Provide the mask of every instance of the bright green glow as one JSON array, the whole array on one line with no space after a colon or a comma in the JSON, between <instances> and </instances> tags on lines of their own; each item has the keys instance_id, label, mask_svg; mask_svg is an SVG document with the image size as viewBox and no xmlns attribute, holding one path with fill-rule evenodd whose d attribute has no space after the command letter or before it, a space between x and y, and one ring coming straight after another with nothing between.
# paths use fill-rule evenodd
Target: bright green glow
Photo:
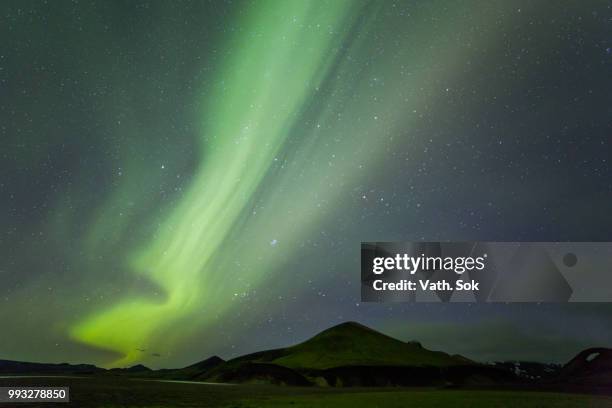
<instances>
[{"instance_id":1,"label":"bright green glow","mask_svg":"<svg viewBox=\"0 0 612 408\"><path fill-rule=\"evenodd\" d=\"M266 283L283 271L283 267L318 226L335 223L331 217L364 179L392 153L394 137L413 138L409 132L422 109L437 92L423 92L422 83L435 88L452 76L463 50L448 42L458 31L466 11L460 8L445 12L447 22L432 35L427 19L401 29L421 42L380 50L371 46L368 35L377 31L363 15L375 17L376 6L364 11L357 2L334 1L278 1L255 2L252 8L243 11L235 35L222 49L228 50L213 79L214 86L202 92L201 159L190 186L178 204L159 220L159 227L147 243L127 256L128 269L160 286L168 297L160 301L132 295L106 309L98 310L71 328L71 337L88 345L115 352L122 357L107 366L127 365L143 359L139 347L168 353L189 338L192 330L215 329L236 318L235 294L253 289L266 296ZM129 226L112 215L117 205L127 199L140 201L139 182L147 173L141 164L126 158L126 172L139 174L123 184L96 218L87 241L88 253L97 254L120 244ZM394 30L385 31L388 41L380 43L396 44ZM268 244L272 238L282 243L276 251ZM291 157L282 171L276 171L286 155ZM354 24L359 24L358 34L347 35ZM304 115L313 104L319 109Z\"/></svg>"},{"instance_id":2,"label":"bright green glow","mask_svg":"<svg viewBox=\"0 0 612 408\"><path fill-rule=\"evenodd\" d=\"M241 25L243 30L231 48L233 52L220 68L216 85L212 94L205 95L204 123L201 130L203 159L191 186L181 202L161 226L154 240L130 259L133 270L150 278L166 291L168 298L160 304L141 298L131 299L91 316L71 329L73 338L90 345L119 352L123 357L109 365L126 365L140 358L137 349L154 336L164 336L164 331L172 321L187 315L203 305L218 314L228 304L214 288L214 283L223 279L223 271L212 271L210 263L264 177L290 133L293 124L304 104L320 85L334 59L334 51L342 40L341 29L349 18L350 2L338 0L327 2L290 1L282 0L262 3L247 12Z\"/></svg>"}]
</instances>

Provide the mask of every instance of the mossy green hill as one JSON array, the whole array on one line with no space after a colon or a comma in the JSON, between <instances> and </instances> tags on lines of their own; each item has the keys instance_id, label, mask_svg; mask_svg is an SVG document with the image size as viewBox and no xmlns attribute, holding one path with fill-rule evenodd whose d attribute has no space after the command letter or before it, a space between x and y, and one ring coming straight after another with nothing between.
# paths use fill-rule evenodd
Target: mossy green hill
<instances>
[{"instance_id":1,"label":"mossy green hill","mask_svg":"<svg viewBox=\"0 0 612 408\"><path fill-rule=\"evenodd\" d=\"M428 350L416 342L404 342L381 333L355 322L346 322L323 331L305 342L290 347L260 352L240 357L229 362L239 362L270 363L298 370L313 369L326 369L344 366L366 366L370 365L385 366L423 366L444 367L448 366L472 364L473 362L461 356L452 356L443 352Z\"/></svg>"}]
</instances>

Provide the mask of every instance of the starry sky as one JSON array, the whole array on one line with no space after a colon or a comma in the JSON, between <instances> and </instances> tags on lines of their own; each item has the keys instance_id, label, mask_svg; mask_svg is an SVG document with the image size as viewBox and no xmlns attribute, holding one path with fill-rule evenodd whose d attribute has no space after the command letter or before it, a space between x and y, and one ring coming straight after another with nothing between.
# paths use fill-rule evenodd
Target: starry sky
<instances>
[{"instance_id":1,"label":"starry sky","mask_svg":"<svg viewBox=\"0 0 612 408\"><path fill-rule=\"evenodd\" d=\"M404 340L416 339L428 347L483 360L528 359L563 362L588 346L612 346L612 306L608 304L365 304L359 298L359 250L361 241L461 240L502 241L612 241L612 128L612 5L606 1L348 1L342 0L182 1L74 1L4 1L0 6L0 236L0 358L33 361L94 363L106 367L143 363L152 367L179 367L215 354L226 357L296 343L334 324L353 319Z\"/></svg>"}]
</instances>

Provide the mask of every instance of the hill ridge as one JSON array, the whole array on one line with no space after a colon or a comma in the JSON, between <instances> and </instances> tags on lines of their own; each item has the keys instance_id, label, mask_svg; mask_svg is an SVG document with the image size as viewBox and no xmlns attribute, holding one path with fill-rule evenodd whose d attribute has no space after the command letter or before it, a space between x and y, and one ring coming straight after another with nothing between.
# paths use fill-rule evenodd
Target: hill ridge
<instances>
[{"instance_id":1,"label":"hill ridge","mask_svg":"<svg viewBox=\"0 0 612 408\"><path fill-rule=\"evenodd\" d=\"M324 330L300 343L288 347L256 352L237 357L228 361L230 363L248 362L259 363L271 363L294 369L325 369L348 365L378 365L444 366L464 364L475 364L470 360L461 356L452 356L444 352L425 349L419 342L405 342L373 329L360 323L350 321L341 323Z\"/></svg>"}]
</instances>

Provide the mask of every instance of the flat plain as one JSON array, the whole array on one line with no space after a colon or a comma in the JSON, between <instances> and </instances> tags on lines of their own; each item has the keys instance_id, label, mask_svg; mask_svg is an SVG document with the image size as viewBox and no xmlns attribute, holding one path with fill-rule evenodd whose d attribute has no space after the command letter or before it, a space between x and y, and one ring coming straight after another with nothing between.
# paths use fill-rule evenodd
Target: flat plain
<instances>
[{"instance_id":1,"label":"flat plain","mask_svg":"<svg viewBox=\"0 0 612 408\"><path fill-rule=\"evenodd\" d=\"M386 388L345 388L293 387L250 384L235 385L180 382L167 382L109 377L71 378L32 377L28 378L0 378L0 386L70 386L71 403L38 403L0 404L0 406L37 407L130 408L134 407L161 408L195 408L218 407L245 408L288 407L302 408L307 407L348 407L352 408L367 407L417 407L421 408L440 407L466 408L470 407L505 408L517 407L528 408L546 408L550 407L567 408L612 408L612 397L605 396L527 391L451 390L447 389L390 387Z\"/></svg>"}]
</instances>

